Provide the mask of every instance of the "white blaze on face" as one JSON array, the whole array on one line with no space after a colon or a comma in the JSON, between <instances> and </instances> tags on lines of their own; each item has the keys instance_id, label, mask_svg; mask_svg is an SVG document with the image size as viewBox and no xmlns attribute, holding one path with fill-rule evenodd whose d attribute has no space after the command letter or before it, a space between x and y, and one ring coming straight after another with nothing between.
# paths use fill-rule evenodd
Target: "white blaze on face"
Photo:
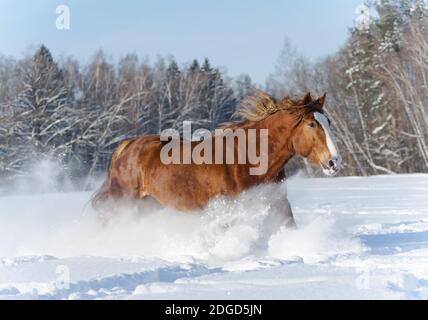
<instances>
[{"instance_id":1,"label":"white blaze on face","mask_svg":"<svg viewBox=\"0 0 428 320\"><path fill-rule=\"evenodd\" d=\"M338 151L338 149L334 135L330 127L329 122L327 118L324 114L317 112L315 112L314 115L315 119L322 127L324 131L326 138L326 142L331 155L332 159L337 161L337 165L340 169L342 159Z\"/></svg>"}]
</instances>

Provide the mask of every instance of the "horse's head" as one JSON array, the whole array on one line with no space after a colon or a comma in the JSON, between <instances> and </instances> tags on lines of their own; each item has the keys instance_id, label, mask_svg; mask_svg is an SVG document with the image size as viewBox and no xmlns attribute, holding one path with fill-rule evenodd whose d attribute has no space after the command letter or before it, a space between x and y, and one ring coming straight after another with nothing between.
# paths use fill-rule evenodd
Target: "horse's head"
<instances>
[{"instance_id":1,"label":"horse's head","mask_svg":"<svg viewBox=\"0 0 428 320\"><path fill-rule=\"evenodd\" d=\"M294 149L297 154L321 166L325 175L333 176L336 175L340 169L342 160L338 150L334 135L330 127L330 121L323 111L324 104L326 99L325 95L314 101L309 92L301 101L302 106L308 110L303 115L301 120L295 128L292 139Z\"/></svg>"}]
</instances>

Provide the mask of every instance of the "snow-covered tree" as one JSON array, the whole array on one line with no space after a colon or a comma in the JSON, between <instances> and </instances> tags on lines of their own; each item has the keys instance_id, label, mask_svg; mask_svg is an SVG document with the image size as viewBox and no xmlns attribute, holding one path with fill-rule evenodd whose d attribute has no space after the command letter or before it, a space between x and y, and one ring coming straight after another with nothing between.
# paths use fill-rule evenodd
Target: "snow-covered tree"
<instances>
[{"instance_id":1,"label":"snow-covered tree","mask_svg":"<svg viewBox=\"0 0 428 320\"><path fill-rule=\"evenodd\" d=\"M74 126L77 122L70 104L69 93L65 83L62 71L54 61L50 52L45 46L41 46L32 58L22 64L22 71L23 89L12 104L13 123L10 129L14 134L13 142L18 149L19 158L15 160L22 166L41 157L47 156L56 158L58 160L63 160L69 155L70 147L69 142L74 133Z\"/></svg>"}]
</instances>

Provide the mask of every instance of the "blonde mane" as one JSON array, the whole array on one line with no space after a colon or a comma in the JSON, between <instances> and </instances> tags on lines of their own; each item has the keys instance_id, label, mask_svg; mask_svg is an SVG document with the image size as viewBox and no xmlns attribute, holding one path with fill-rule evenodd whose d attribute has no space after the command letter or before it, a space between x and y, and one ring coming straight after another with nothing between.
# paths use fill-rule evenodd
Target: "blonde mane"
<instances>
[{"instance_id":1,"label":"blonde mane","mask_svg":"<svg viewBox=\"0 0 428 320\"><path fill-rule=\"evenodd\" d=\"M239 108L235 114L243 118L244 120L253 122L259 122L280 111L284 111L297 119L301 119L306 114L317 111L323 113L322 109L317 105L317 101L312 100L310 93L308 93L300 99L294 99L289 96L285 96L282 100L278 101L265 92L257 89L253 94L244 99ZM228 123L221 126L223 128L239 125L239 123Z\"/></svg>"}]
</instances>

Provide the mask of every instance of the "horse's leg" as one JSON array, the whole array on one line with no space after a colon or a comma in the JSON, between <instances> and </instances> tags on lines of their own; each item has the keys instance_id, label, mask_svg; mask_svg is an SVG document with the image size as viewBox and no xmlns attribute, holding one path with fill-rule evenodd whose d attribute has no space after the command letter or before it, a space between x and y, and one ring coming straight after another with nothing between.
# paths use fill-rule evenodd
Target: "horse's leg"
<instances>
[{"instance_id":1,"label":"horse's leg","mask_svg":"<svg viewBox=\"0 0 428 320\"><path fill-rule=\"evenodd\" d=\"M138 207L138 213L141 214L145 214L153 212L157 210L159 210L163 209L162 205L154 198L150 196L145 196L138 200L137 209Z\"/></svg>"},{"instance_id":2,"label":"horse's leg","mask_svg":"<svg viewBox=\"0 0 428 320\"><path fill-rule=\"evenodd\" d=\"M293 213L289 202L288 199L285 199L285 205L286 223L285 221L286 228L291 229L297 229L297 225L295 221Z\"/></svg>"},{"instance_id":3,"label":"horse's leg","mask_svg":"<svg viewBox=\"0 0 428 320\"><path fill-rule=\"evenodd\" d=\"M297 228L291 207L287 198L283 195L276 199L271 203L270 210L272 210L272 214L270 215L271 225L271 230L273 233L277 232L280 228L284 226L288 229L295 229Z\"/></svg>"},{"instance_id":4,"label":"horse's leg","mask_svg":"<svg viewBox=\"0 0 428 320\"><path fill-rule=\"evenodd\" d=\"M284 214L283 218L286 228L293 229L297 229L297 227L291 207L291 206L286 196L282 196L284 197L280 199L276 205L278 210L283 210ZM274 182L279 184L285 181L286 177L285 173L285 169L284 169L280 171L275 180L276 181Z\"/></svg>"}]
</instances>

